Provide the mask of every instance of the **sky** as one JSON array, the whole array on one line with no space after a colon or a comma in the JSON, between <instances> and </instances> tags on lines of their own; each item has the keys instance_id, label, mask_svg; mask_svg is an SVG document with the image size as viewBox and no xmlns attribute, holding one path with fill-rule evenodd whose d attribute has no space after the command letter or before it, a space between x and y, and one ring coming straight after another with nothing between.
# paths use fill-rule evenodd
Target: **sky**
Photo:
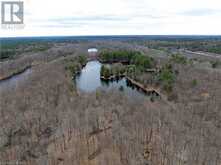
<instances>
[{"instance_id":1,"label":"sky","mask_svg":"<svg viewBox=\"0 0 221 165\"><path fill-rule=\"evenodd\" d=\"M17 27L6 29L4 28L0 28L0 37L36 36L66 36L104 35L221 35L221 0L108 0L110 1L104 0L24 0L24 28L18 28Z\"/></svg>"}]
</instances>

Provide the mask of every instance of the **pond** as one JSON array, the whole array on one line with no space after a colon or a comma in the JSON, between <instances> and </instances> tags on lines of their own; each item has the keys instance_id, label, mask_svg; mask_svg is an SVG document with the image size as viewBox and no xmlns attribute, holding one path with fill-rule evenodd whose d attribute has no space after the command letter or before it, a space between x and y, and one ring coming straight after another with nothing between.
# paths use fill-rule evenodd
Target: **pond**
<instances>
[{"instance_id":1,"label":"pond","mask_svg":"<svg viewBox=\"0 0 221 165\"><path fill-rule=\"evenodd\" d=\"M107 81L103 80L100 79L100 72L102 64L98 61L91 61L86 64L86 65L82 70L80 74L76 76L75 80L76 82L77 89L84 92L93 92L99 89L107 91L114 90L118 90L124 93L128 96L130 97L143 98L148 96L143 92L141 91L143 90L140 90L127 81L126 78L122 78L118 80Z\"/></svg>"}]
</instances>

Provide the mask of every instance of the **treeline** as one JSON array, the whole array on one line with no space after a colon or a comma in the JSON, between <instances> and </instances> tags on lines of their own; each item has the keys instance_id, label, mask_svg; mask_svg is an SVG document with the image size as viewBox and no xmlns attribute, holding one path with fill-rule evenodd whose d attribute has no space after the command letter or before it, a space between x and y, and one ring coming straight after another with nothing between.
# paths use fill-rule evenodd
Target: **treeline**
<instances>
[{"instance_id":1,"label":"treeline","mask_svg":"<svg viewBox=\"0 0 221 165\"><path fill-rule=\"evenodd\" d=\"M175 49L187 49L193 51L201 51L214 53L221 54L221 41L219 40L201 41L185 41L179 40L181 41L149 41L144 44L151 48L156 49L167 51L169 51Z\"/></svg>"},{"instance_id":2,"label":"treeline","mask_svg":"<svg viewBox=\"0 0 221 165\"><path fill-rule=\"evenodd\" d=\"M153 59L154 58L148 57L150 56L145 55L138 51L122 50L109 51L105 50L100 53L99 56L100 61L104 62L105 63L116 63L118 64L108 65L103 65L101 69L101 77L107 79L109 79L115 77L120 77L118 76L133 74L138 71L141 72L143 72L147 70L148 69L153 68L155 67L155 63ZM123 65L123 64L127 64L128 65Z\"/></svg>"},{"instance_id":3,"label":"treeline","mask_svg":"<svg viewBox=\"0 0 221 165\"><path fill-rule=\"evenodd\" d=\"M11 42L2 41L0 40L1 45L0 46L0 61L3 60L8 59L12 59L17 55L26 52L36 52L48 50L52 45L51 43L41 42L37 42L31 41L33 42L24 41L20 40L16 41L9 41Z\"/></svg>"},{"instance_id":4,"label":"treeline","mask_svg":"<svg viewBox=\"0 0 221 165\"><path fill-rule=\"evenodd\" d=\"M103 51L99 54L99 58L102 62L109 63L117 63L115 62L121 63L125 63L129 65L135 65L141 69L146 69L154 67L154 62L153 58L149 57L150 56L145 55L138 51L122 50L117 50L113 51Z\"/></svg>"},{"instance_id":5,"label":"treeline","mask_svg":"<svg viewBox=\"0 0 221 165\"><path fill-rule=\"evenodd\" d=\"M102 51L99 55L100 60L103 62L113 63L116 62L121 62L130 63L130 62L133 57L134 56L141 55L141 53L137 51L122 50L118 50L112 51L111 51L106 50Z\"/></svg>"},{"instance_id":6,"label":"treeline","mask_svg":"<svg viewBox=\"0 0 221 165\"><path fill-rule=\"evenodd\" d=\"M0 53L0 60L3 60L9 58L13 58L16 53L14 49L10 49L12 50L1 50Z\"/></svg>"},{"instance_id":7,"label":"treeline","mask_svg":"<svg viewBox=\"0 0 221 165\"><path fill-rule=\"evenodd\" d=\"M188 63L188 60L183 56L179 54L172 54L168 63L163 66L162 65L160 69L156 69L156 64L152 58L144 55L138 52L122 51L116 51L112 52L102 52L100 56L104 61L109 62L114 62L112 61L120 62L123 60L128 60L128 65L124 65L121 63L110 64L102 65L100 73L102 79L111 79L118 78L122 76L127 76L143 84L144 85L150 84L155 85L162 87L163 90L169 93L173 92L173 87L175 82L177 73L176 72L173 66L173 64L182 64L184 65ZM152 71L149 72L148 69ZM121 59L118 61L117 60L117 59Z\"/></svg>"},{"instance_id":8,"label":"treeline","mask_svg":"<svg viewBox=\"0 0 221 165\"><path fill-rule=\"evenodd\" d=\"M117 78L122 76L125 75L126 71L127 73L127 69L128 67L121 64L122 63L116 63L118 64L108 65L102 65L100 73L101 77L105 79L110 79L112 76L112 78L115 77Z\"/></svg>"},{"instance_id":9,"label":"treeline","mask_svg":"<svg viewBox=\"0 0 221 165\"><path fill-rule=\"evenodd\" d=\"M75 57L71 59L67 59L66 61L65 70L69 71L71 73L69 74L75 75L80 72L84 65L85 67L87 60L86 56L82 55L79 56Z\"/></svg>"},{"instance_id":10,"label":"treeline","mask_svg":"<svg viewBox=\"0 0 221 165\"><path fill-rule=\"evenodd\" d=\"M213 47L208 49L207 51L213 53L221 54L221 44L220 47Z\"/></svg>"}]
</instances>

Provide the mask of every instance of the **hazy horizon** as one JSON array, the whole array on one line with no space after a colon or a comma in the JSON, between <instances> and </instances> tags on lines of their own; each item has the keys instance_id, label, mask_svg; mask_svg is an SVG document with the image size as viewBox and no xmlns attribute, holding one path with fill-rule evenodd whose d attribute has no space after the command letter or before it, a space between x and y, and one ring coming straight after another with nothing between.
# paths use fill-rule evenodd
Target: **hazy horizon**
<instances>
[{"instance_id":1,"label":"hazy horizon","mask_svg":"<svg viewBox=\"0 0 221 165\"><path fill-rule=\"evenodd\" d=\"M176 35L177 34L171 35L166 35L168 34L163 35L159 35L158 34L154 35L56 35L46 36L48 35L42 36L9 36L1 37L0 35L0 39L20 38L61 38L65 37L70 38L112 38L110 37L117 38L151 38L155 39L160 38L174 38L172 39L186 38L218 38L216 37L221 38L221 35L200 35L195 34L191 35L184 35L180 34Z\"/></svg>"}]
</instances>

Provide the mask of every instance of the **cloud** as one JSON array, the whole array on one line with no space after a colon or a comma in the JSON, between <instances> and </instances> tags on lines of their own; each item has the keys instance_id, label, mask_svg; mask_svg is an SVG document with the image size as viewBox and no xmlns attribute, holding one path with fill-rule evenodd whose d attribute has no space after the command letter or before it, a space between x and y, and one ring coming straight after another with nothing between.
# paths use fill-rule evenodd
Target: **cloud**
<instances>
[{"instance_id":1,"label":"cloud","mask_svg":"<svg viewBox=\"0 0 221 165\"><path fill-rule=\"evenodd\" d=\"M178 13L179 14L187 16L209 16L214 15L221 14L221 10L209 9L205 8L203 9L198 9L188 10Z\"/></svg>"},{"instance_id":2,"label":"cloud","mask_svg":"<svg viewBox=\"0 0 221 165\"><path fill-rule=\"evenodd\" d=\"M58 22L65 23L69 22L68 23L80 21L82 22L86 22L101 21L127 21L131 18L127 17L119 17L111 15L96 15L94 16L71 16L70 18L70 16L59 18L52 18L47 20L50 22Z\"/></svg>"},{"instance_id":3,"label":"cloud","mask_svg":"<svg viewBox=\"0 0 221 165\"><path fill-rule=\"evenodd\" d=\"M221 25L220 21L221 15L221 0L187 0L183 1L171 0L153 0L155 1L147 0L113 0L109 1L99 0L64 0L60 1L50 0L25 0L25 30L0 30L0 36L8 36L45 35L92 35L131 34L141 34L145 35L152 34L220 34Z\"/></svg>"}]
</instances>

